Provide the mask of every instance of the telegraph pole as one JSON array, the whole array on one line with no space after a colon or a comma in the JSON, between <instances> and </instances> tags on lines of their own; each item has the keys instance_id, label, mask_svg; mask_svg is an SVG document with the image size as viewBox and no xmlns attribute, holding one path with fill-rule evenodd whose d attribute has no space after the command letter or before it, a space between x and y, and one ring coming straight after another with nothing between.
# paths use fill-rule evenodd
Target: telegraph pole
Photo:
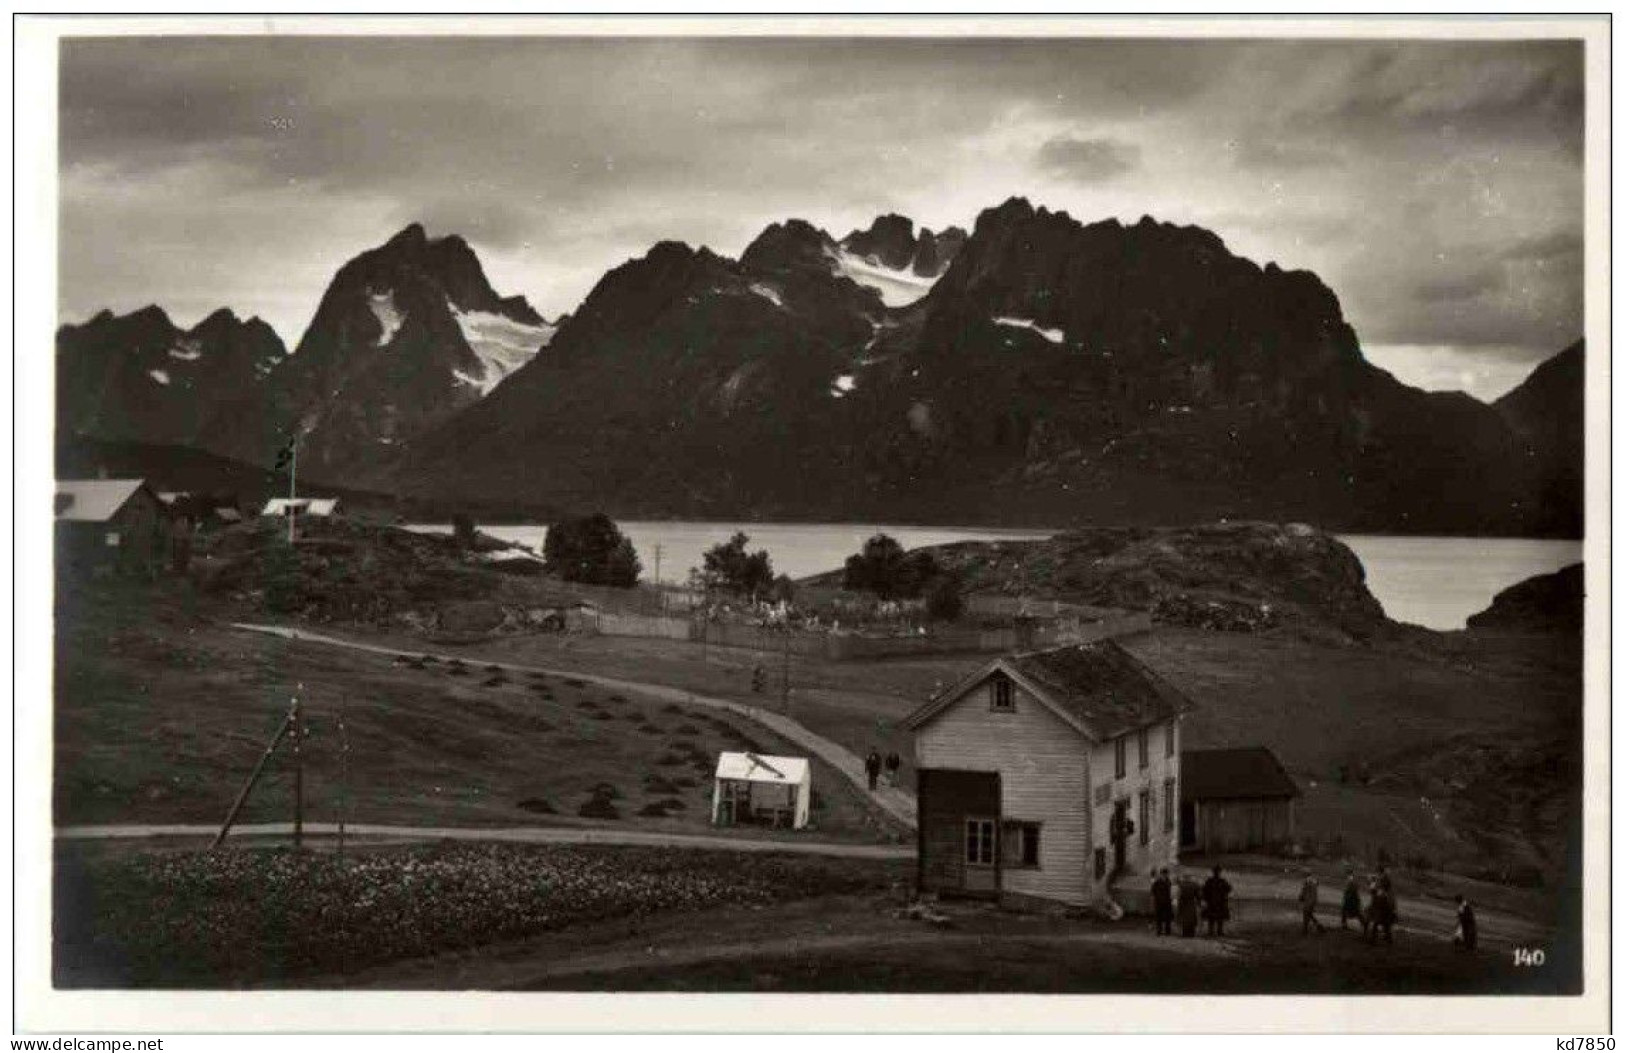
<instances>
[{"instance_id":1,"label":"telegraph pole","mask_svg":"<svg viewBox=\"0 0 1625 1053\"><path fill-rule=\"evenodd\" d=\"M782 701L784 710L788 716L790 706L790 675L791 627L787 620L784 628L782 682Z\"/></svg>"},{"instance_id":2,"label":"telegraph pole","mask_svg":"<svg viewBox=\"0 0 1625 1053\"><path fill-rule=\"evenodd\" d=\"M295 542L295 527L297 515L296 495L297 449L298 434L296 430L290 442L290 486L288 512L289 528L288 539L291 547Z\"/></svg>"},{"instance_id":3,"label":"telegraph pole","mask_svg":"<svg viewBox=\"0 0 1625 1053\"><path fill-rule=\"evenodd\" d=\"M291 702L289 719L291 723L293 759L293 795L294 799L293 828L293 843L296 850L302 846L303 806L303 773L302 740L305 734L299 701L296 696Z\"/></svg>"},{"instance_id":4,"label":"telegraph pole","mask_svg":"<svg viewBox=\"0 0 1625 1053\"><path fill-rule=\"evenodd\" d=\"M340 802L338 822L337 854L341 867L344 856L346 821L349 804L349 748L344 717L344 708L341 696L338 714L338 732L340 743Z\"/></svg>"},{"instance_id":5,"label":"telegraph pole","mask_svg":"<svg viewBox=\"0 0 1625 1053\"><path fill-rule=\"evenodd\" d=\"M661 607L661 612L664 613L664 594L661 582L661 571L662 545L658 543L655 546L655 584Z\"/></svg>"}]
</instances>

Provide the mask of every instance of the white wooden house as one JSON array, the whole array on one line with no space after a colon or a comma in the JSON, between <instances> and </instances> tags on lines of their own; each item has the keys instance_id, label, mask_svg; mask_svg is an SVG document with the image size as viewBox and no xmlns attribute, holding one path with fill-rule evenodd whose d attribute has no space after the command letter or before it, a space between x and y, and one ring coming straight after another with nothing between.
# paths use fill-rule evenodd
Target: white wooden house
<instances>
[{"instance_id":1,"label":"white wooden house","mask_svg":"<svg viewBox=\"0 0 1625 1053\"><path fill-rule=\"evenodd\" d=\"M809 819L811 800L811 766L807 758L763 755L752 752L724 752L720 753L715 773L712 825L758 824L799 829L805 827Z\"/></svg>"},{"instance_id":2,"label":"white wooden house","mask_svg":"<svg viewBox=\"0 0 1625 1053\"><path fill-rule=\"evenodd\" d=\"M1181 718L1192 706L1184 696L1113 640L1003 656L936 696L906 720L914 732L918 787L918 883L921 891L994 898L1011 903L1082 905L1101 901L1119 875L1134 875L1137 887L1154 868L1177 863Z\"/></svg>"}]
</instances>

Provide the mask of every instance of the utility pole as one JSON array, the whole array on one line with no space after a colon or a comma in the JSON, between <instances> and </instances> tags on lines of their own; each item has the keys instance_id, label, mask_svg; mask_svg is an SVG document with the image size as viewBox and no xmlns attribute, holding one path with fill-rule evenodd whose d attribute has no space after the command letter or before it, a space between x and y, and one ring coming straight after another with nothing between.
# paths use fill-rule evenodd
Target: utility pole
<instances>
[{"instance_id":1,"label":"utility pole","mask_svg":"<svg viewBox=\"0 0 1625 1053\"><path fill-rule=\"evenodd\" d=\"M346 820L349 804L349 748L344 717L344 708L341 696L338 714L338 734L340 742L340 802L338 824L337 855L342 868L345 844Z\"/></svg>"},{"instance_id":2,"label":"utility pole","mask_svg":"<svg viewBox=\"0 0 1625 1053\"><path fill-rule=\"evenodd\" d=\"M293 758L293 794L294 798L293 843L296 850L302 846L303 806L303 773L302 740L305 734L299 701L296 696L291 702L289 719L291 723Z\"/></svg>"},{"instance_id":3,"label":"utility pole","mask_svg":"<svg viewBox=\"0 0 1625 1053\"><path fill-rule=\"evenodd\" d=\"M663 614L664 598L664 594L661 582L661 571L662 545L658 543L655 546L655 584L657 592L657 596L660 600Z\"/></svg>"},{"instance_id":4,"label":"utility pole","mask_svg":"<svg viewBox=\"0 0 1625 1053\"><path fill-rule=\"evenodd\" d=\"M288 540L291 547L295 542L295 530L297 515L296 493L297 455L298 434L296 430L294 435L290 441L290 484L288 514L289 526Z\"/></svg>"},{"instance_id":5,"label":"utility pole","mask_svg":"<svg viewBox=\"0 0 1625 1053\"><path fill-rule=\"evenodd\" d=\"M790 708L790 674L791 628L787 620L784 629L782 684L782 699L784 711L788 715Z\"/></svg>"},{"instance_id":6,"label":"utility pole","mask_svg":"<svg viewBox=\"0 0 1625 1053\"><path fill-rule=\"evenodd\" d=\"M224 841L270 758L283 740L289 733L294 720L294 710L290 709L257 762L228 812L220 830L211 845L211 849L218 848Z\"/></svg>"}]
</instances>

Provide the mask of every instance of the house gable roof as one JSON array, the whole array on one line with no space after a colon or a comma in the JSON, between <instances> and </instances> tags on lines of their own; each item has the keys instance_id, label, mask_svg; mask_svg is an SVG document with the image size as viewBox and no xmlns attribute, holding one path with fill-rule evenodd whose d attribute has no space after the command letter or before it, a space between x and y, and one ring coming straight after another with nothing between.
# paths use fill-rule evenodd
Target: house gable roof
<instances>
[{"instance_id":1,"label":"house gable roof","mask_svg":"<svg viewBox=\"0 0 1625 1053\"><path fill-rule=\"evenodd\" d=\"M1004 672L1068 724L1092 741L1103 742L1132 730L1174 718L1193 708L1189 700L1115 641L1107 640L1006 656L969 675L910 715L904 723L916 730L960 699L969 689L996 672Z\"/></svg>"},{"instance_id":2,"label":"house gable roof","mask_svg":"<svg viewBox=\"0 0 1625 1053\"><path fill-rule=\"evenodd\" d=\"M1187 800L1210 799L1246 799L1296 797L1301 791L1270 749L1261 747L1183 751L1180 761L1181 798Z\"/></svg>"},{"instance_id":3,"label":"house gable roof","mask_svg":"<svg viewBox=\"0 0 1625 1053\"><path fill-rule=\"evenodd\" d=\"M58 480L54 486L57 498L56 521L105 522L113 518L135 494L146 486L143 479L96 479L92 480Z\"/></svg>"}]
</instances>

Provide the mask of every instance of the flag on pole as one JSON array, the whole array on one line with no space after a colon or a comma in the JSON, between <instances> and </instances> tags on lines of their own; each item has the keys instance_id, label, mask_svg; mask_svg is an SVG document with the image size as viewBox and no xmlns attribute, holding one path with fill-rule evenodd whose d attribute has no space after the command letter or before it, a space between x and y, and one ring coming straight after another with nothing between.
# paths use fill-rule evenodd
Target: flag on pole
<instances>
[{"instance_id":1,"label":"flag on pole","mask_svg":"<svg viewBox=\"0 0 1625 1053\"><path fill-rule=\"evenodd\" d=\"M280 473L288 470L292 463L295 453L296 436L289 438L288 442L277 452L275 459L275 471Z\"/></svg>"}]
</instances>

